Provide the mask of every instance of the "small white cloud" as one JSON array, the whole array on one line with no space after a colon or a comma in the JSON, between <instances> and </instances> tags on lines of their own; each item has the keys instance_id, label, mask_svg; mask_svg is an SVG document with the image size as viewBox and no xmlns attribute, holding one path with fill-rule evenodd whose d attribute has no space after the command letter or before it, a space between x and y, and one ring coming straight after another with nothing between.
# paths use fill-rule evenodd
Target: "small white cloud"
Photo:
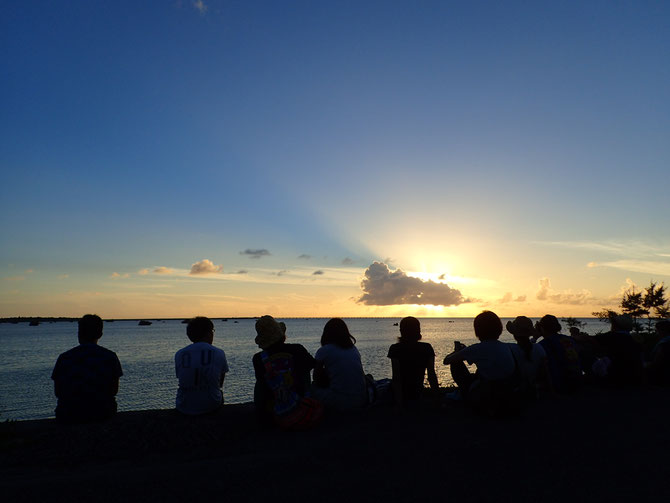
<instances>
[{"instance_id":1,"label":"small white cloud","mask_svg":"<svg viewBox=\"0 0 670 503\"><path fill-rule=\"evenodd\" d=\"M204 15L208 10L208 6L202 1L204 0L194 0L192 4L195 9L198 10L201 15Z\"/></svg>"},{"instance_id":2,"label":"small white cloud","mask_svg":"<svg viewBox=\"0 0 670 503\"><path fill-rule=\"evenodd\" d=\"M113 272L110 276L110 278L115 279L124 279L129 277L131 275L128 273L121 274L117 272Z\"/></svg>"},{"instance_id":3,"label":"small white cloud","mask_svg":"<svg viewBox=\"0 0 670 503\"><path fill-rule=\"evenodd\" d=\"M527 298L527 296L525 295L521 295L514 299L514 302L525 302Z\"/></svg>"},{"instance_id":4,"label":"small white cloud","mask_svg":"<svg viewBox=\"0 0 670 503\"><path fill-rule=\"evenodd\" d=\"M154 268L152 272L155 274L166 275L172 274L175 271L171 268L163 266L159 266L159 267Z\"/></svg>"},{"instance_id":5,"label":"small white cloud","mask_svg":"<svg viewBox=\"0 0 670 503\"><path fill-rule=\"evenodd\" d=\"M587 264L588 269L589 268L593 268L598 267L598 263L592 261Z\"/></svg>"},{"instance_id":6,"label":"small white cloud","mask_svg":"<svg viewBox=\"0 0 670 503\"><path fill-rule=\"evenodd\" d=\"M193 275L212 274L223 273L223 265L216 265L211 261L207 259L204 259L191 265L191 269L189 274Z\"/></svg>"},{"instance_id":7,"label":"small white cloud","mask_svg":"<svg viewBox=\"0 0 670 503\"><path fill-rule=\"evenodd\" d=\"M513 299L513 297L512 292L506 292L503 296L499 301L499 303L507 303L512 301Z\"/></svg>"},{"instance_id":8,"label":"small white cloud","mask_svg":"<svg viewBox=\"0 0 670 503\"><path fill-rule=\"evenodd\" d=\"M148 275L150 271L148 268L142 268L144 269L140 269L138 272L139 275Z\"/></svg>"}]
</instances>

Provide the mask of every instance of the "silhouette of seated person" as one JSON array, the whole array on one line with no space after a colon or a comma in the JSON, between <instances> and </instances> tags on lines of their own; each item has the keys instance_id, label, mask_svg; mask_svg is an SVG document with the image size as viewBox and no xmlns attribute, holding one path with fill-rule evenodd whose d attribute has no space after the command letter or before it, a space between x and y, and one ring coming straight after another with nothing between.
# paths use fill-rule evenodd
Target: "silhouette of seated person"
<instances>
[{"instance_id":1,"label":"silhouette of seated person","mask_svg":"<svg viewBox=\"0 0 670 503\"><path fill-rule=\"evenodd\" d=\"M356 339L351 335L345 322L339 318L332 318L325 324L320 342L321 346L315 354L314 384L312 388L312 395L319 400L329 409L340 411L358 410L364 408L368 402L367 384L361 361L361 356L355 345Z\"/></svg>"},{"instance_id":2,"label":"silhouette of seated person","mask_svg":"<svg viewBox=\"0 0 670 503\"><path fill-rule=\"evenodd\" d=\"M543 391L552 391L547 362L546 353L541 345L532 342L536 335L535 329L531 320L525 316L518 316L512 321L508 321L506 325L507 331L512 334L516 342L511 346L522 380L523 391L525 398L532 400L537 399Z\"/></svg>"},{"instance_id":3,"label":"silhouette of seated person","mask_svg":"<svg viewBox=\"0 0 670 503\"><path fill-rule=\"evenodd\" d=\"M103 323L99 315L87 314L78 321L78 335L79 345L59 355L52 374L57 402L55 413L57 421L68 423L81 423L105 420L113 416L117 410L116 396L119 385L119 378L123 375L120 362L115 353L97 344L103 333Z\"/></svg>"},{"instance_id":4,"label":"silhouette of seated person","mask_svg":"<svg viewBox=\"0 0 670 503\"><path fill-rule=\"evenodd\" d=\"M491 413L498 406L497 402L512 392L513 382L518 373L511 346L498 340L503 330L502 322L496 314L490 311L485 311L476 316L473 324L476 337L481 342L468 346L461 344L455 344L455 351L445 357L443 363L450 366L452 377L462 397L477 408ZM465 363L475 364L477 369L474 374L469 371Z\"/></svg>"},{"instance_id":5,"label":"silhouette of seated person","mask_svg":"<svg viewBox=\"0 0 670 503\"><path fill-rule=\"evenodd\" d=\"M646 372L650 383L666 387L670 386L670 321L663 320L656 323L655 328L657 334L659 338L651 353L651 359L646 365Z\"/></svg>"},{"instance_id":6,"label":"silhouette of seated person","mask_svg":"<svg viewBox=\"0 0 670 503\"><path fill-rule=\"evenodd\" d=\"M555 316L547 314L541 318L535 326L538 336L542 338L539 343L545 351L547 358L547 363L553 389L558 393L571 393L578 389L582 383L582 373L580 359L576 344L572 338L560 333L562 328L558 320Z\"/></svg>"},{"instance_id":7,"label":"silhouette of seated person","mask_svg":"<svg viewBox=\"0 0 670 503\"><path fill-rule=\"evenodd\" d=\"M616 316L611 319L611 331L590 336L581 333L577 338L583 343L591 343L596 355L599 359L594 364L596 382L606 386L620 387L626 385L638 385L642 383L644 376L643 368L642 347L633 339L631 332L633 325L632 317L626 314Z\"/></svg>"},{"instance_id":8,"label":"silhouette of seated person","mask_svg":"<svg viewBox=\"0 0 670 503\"><path fill-rule=\"evenodd\" d=\"M223 403L223 386L225 375L229 370L225 353L222 349L213 346L215 330L213 323L209 318L200 316L189 320L186 330L187 336L192 343L178 351L175 355L175 370L179 382L176 398L176 409L180 412L187 415L198 415L214 411L220 408Z\"/></svg>"},{"instance_id":9,"label":"silhouette of seated person","mask_svg":"<svg viewBox=\"0 0 670 503\"><path fill-rule=\"evenodd\" d=\"M254 355L252 359L256 380L254 391L254 402L259 420L263 425L276 424L284 429L307 429L320 420L324 406L315 400L306 397L310 388L311 372L315 365L315 360L301 344L286 344L286 325L282 322L277 322L272 316L266 315L257 320L255 326L257 334L255 341L262 351Z\"/></svg>"},{"instance_id":10,"label":"silhouette of seated person","mask_svg":"<svg viewBox=\"0 0 670 503\"><path fill-rule=\"evenodd\" d=\"M420 323L417 318L409 316L402 319L399 324L400 336L397 343L390 346L387 357L391 359L392 367L392 389L395 403L398 408L416 407L424 391L424 380L427 373L429 385L435 393L440 388L435 370L435 353L433 347L428 343L420 342L422 337Z\"/></svg>"}]
</instances>

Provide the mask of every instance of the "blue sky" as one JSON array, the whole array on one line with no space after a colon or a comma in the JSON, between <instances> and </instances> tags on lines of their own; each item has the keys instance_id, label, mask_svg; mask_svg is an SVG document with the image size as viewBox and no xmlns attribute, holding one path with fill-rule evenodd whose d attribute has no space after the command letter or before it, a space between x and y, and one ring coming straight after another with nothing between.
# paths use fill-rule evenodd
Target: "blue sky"
<instances>
[{"instance_id":1,"label":"blue sky","mask_svg":"<svg viewBox=\"0 0 670 503\"><path fill-rule=\"evenodd\" d=\"M279 315L472 315L485 307L509 314L586 313L610 302L625 287L670 279L667 182L670 122L669 5L665 2L182 2L14 2L3 5L0 24L2 55L0 142L1 190L0 315L78 314L94 310L105 316L259 315L270 311ZM362 279L375 261L422 281L410 288L457 288L468 303L405 304L399 292L396 304L362 304ZM216 266L209 274L190 274L191 266L206 259ZM381 279L380 288L402 289L404 275ZM268 249L259 259L240 252ZM554 297L540 294L549 279ZM503 301L510 291L519 302Z\"/></svg>"}]
</instances>

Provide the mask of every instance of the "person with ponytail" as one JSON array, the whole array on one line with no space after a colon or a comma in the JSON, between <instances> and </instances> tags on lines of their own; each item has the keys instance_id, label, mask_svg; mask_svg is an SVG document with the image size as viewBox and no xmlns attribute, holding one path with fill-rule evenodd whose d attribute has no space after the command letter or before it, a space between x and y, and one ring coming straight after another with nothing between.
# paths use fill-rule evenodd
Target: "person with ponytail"
<instances>
[{"instance_id":1,"label":"person with ponytail","mask_svg":"<svg viewBox=\"0 0 670 503\"><path fill-rule=\"evenodd\" d=\"M531 339L536 337L536 332L532 322L527 316L518 316L512 321L508 321L506 325L507 331L513 335L516 343L511 345L513 354L518 366L521 375L525 383L528 398L533 399L537 398L541 390L551 390L551 383L547 367L547 361L546 352L540 344L533 343Z\"/></svg>"}]
</instances>

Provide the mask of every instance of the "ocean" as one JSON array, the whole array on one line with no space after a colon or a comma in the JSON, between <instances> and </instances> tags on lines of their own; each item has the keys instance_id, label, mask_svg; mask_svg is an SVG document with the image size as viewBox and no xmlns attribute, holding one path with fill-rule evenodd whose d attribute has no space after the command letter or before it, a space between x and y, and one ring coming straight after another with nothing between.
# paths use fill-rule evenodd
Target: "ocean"
<instances>
[{"instance_id":1,"label":"ocean","mask_svg":"<svg viewBox=\"0 0 670 503\"><path fill-rule=\"evenodd\" d=\"M77 322L54 322L31 326L26 323L12 324L0 323L0 420L13 419L22 420L54 417L56 402L50 377L58 355L77 344ZM138 326L138 320L105 322L101 345L117 353L123 369L117 400L119 411L173 408L177 387L173 357L175 352L190 343L181 320L152 320L151 326ZM251 358L259 349L254 342L254 319L227 320L213 319L216 330L214 344L225 351L230 369L224 384L225 403L245 403L253 400L254 375ZM391 377L391 365L387 355L388 347L397 340L399 318L345 318L351 332L356 338L364 369L378 379ZM436 354L436 369L441 386L453 384L448 368L441 364L442 358L452 351L454 341L459 340L467 345L477 342L472 329L472 318L421 318L423 341L433 344ZM277 319L287 324L287 342L303 344L312 355L316 352L326 319ZM608 330L608 325L595 319L581 319L587 324L581 329L590 334ZM513 342L512 335L504 330L501 341Z\"/></svg>"}]
</instances>

